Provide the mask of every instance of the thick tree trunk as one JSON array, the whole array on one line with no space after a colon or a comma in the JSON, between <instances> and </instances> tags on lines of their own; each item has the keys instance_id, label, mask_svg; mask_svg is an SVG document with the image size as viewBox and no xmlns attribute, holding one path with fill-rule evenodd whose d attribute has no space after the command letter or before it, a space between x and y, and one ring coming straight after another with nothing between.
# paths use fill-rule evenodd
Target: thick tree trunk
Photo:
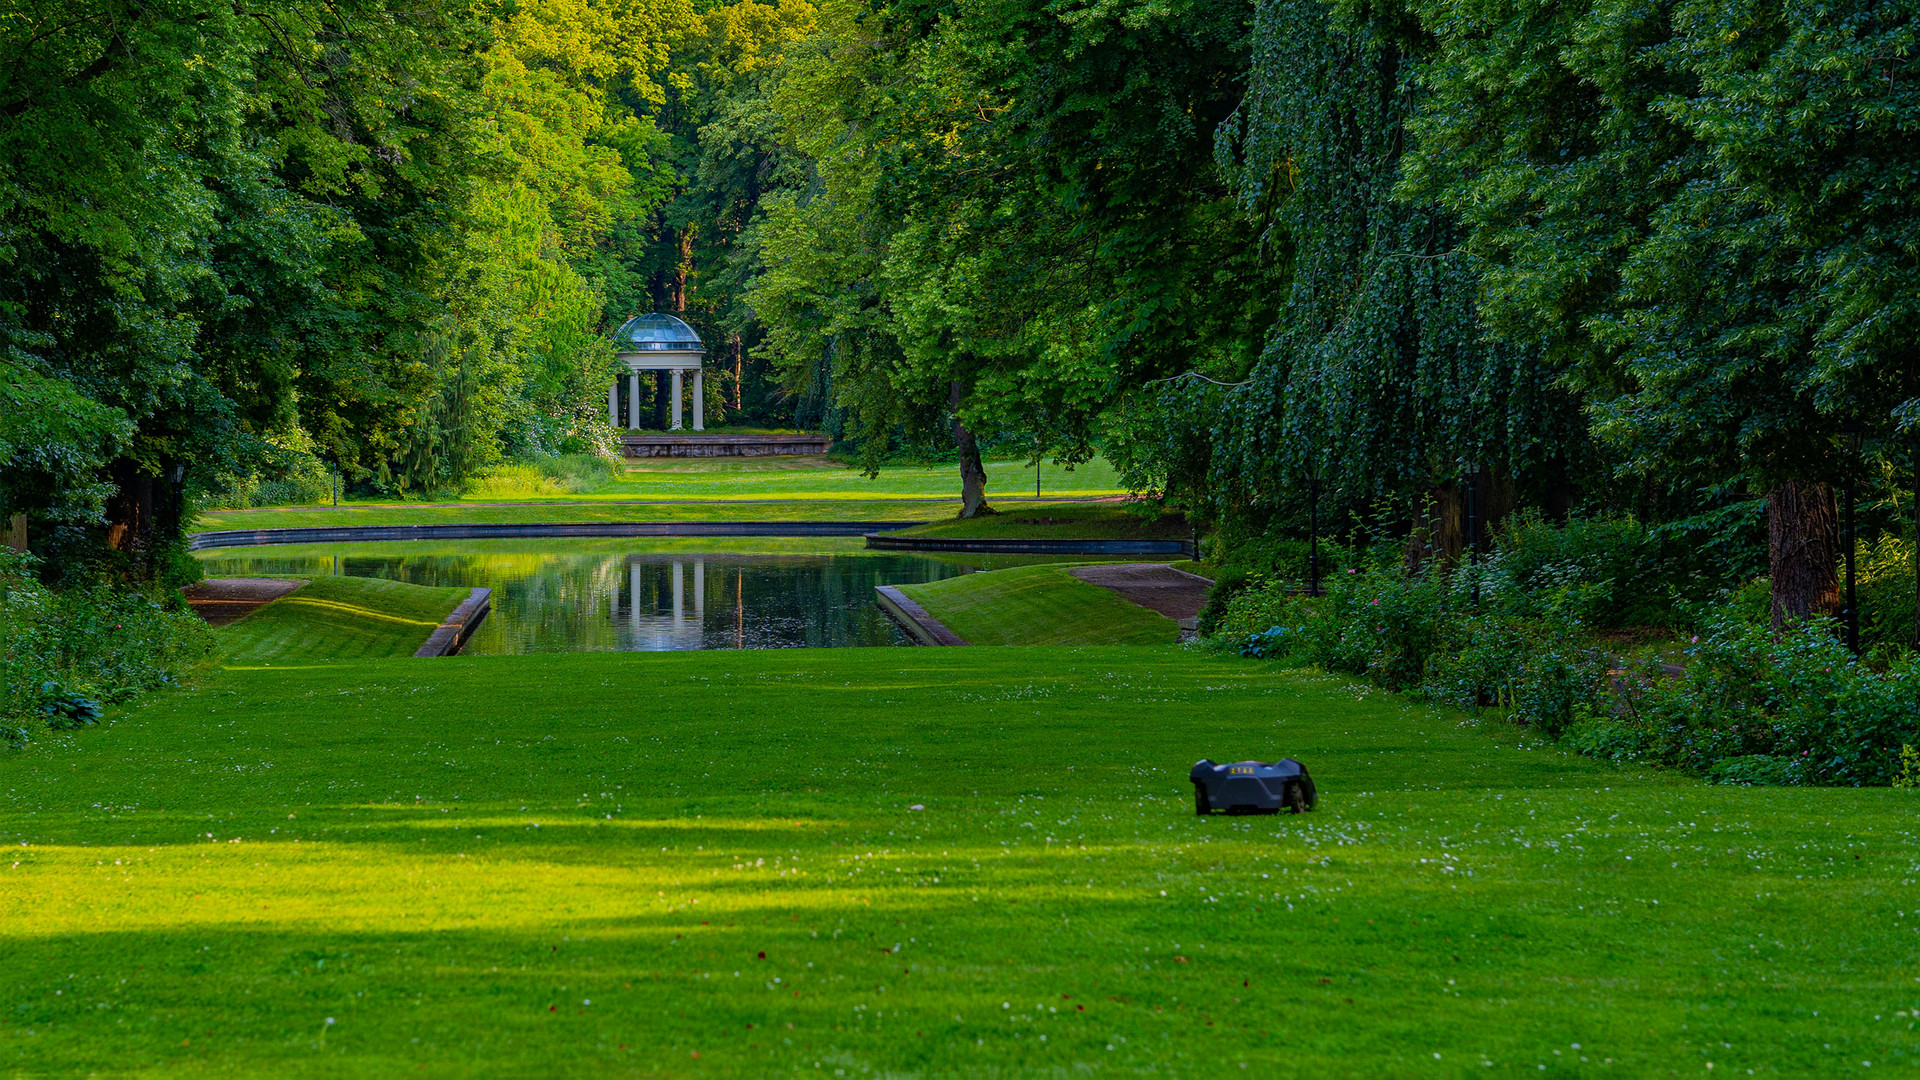
<instances>
[{"instance_id":1,"label":"thick tree trunk","mask_svg":"<svg viewBox=\"0 0 1920 1080\"><path fill-rule=\"evenodd\" d=\"M140 578L151 578L158 568L157 557L178 539L184 526L181 488L167 479L148 475L139 464L129 459L120 459L110 464L108 472L115 491L106 500L106 548L129 556L128 570Z\"/></svg>"},{"instance_id":2,"label":"thick tree trunk","mask_svg":"<svg viewBox=\"0 0 1920 1080\"><path fill-rule=\"evenodd\" d=\"M740 334L733 334L728 337L732 360L733 382L733 408L737 412L743 408L743 349Z\"/></svg>"},{"instance_id":3,"label":"thick tree trunk","mask_svg":"<svg viewBox=\"0 0 1920 1080\"><path fill-rule=\"evenodd\" d=\"M1433 493L1434 512L1431 529L1433 547L1443 566L1449 569L1460 564L1467 542L1465 505L1466 495L1464 485L1450 482L1435 486Z\"/></svg>"},{"instance_id":4,"label":"thick tree trunk","mask_svg":"<svg viewBox=\"0 0 1920 1080\"><path fill-rule=\"evenodd\" d=\"M108 498L105 509L108 526L106 544L109 549L140 557L148 547L155 526L153 488L154 478L142 474L137 463L127 459L118 459L108 469L115 490Z\"/></svg>"},{"instance_id":5,"label":"thick tree trunk","mask_svg":"<svg viewBox=\"0 0 1920 1080\"><path fill-rule=\"evenodd\" d=\"M1772 596L1772 623L1775 629L1812 616L1838 616L1841 604L1837 567L1840 551L1834 492L1825 483L1788 481L1768 494L1769 555Z\"/></svg>"},{"instance_id":6,"label":"thick tree trunk","mask_svg":"<svg viewBox=\"0 0 1920 1080\"><path fill-rule=\"evenodd\" d=\"M693 267L693 249L695 230L689 227L676 231L676 263L670 279L670 302L675 312L684 313L686 308L687 286Z\"/></svg>"},{"instance_id":7,"label":"thick tree trunk","mask_svg":"<svg viewBox=\"0 0 1920 1080\"><path fill-rule=\"evenodd\" d=\"M1916 591L1915 598L1916 636L1913 647L1920 650L1920 469L1916 469L1914 490L1915 500L1914 508L1915 570Z\"/></svg>"},{"instance_id":8,"label":"thick tree trunk","mask_svg":"<svg viewBox=\"0 0 1920 1080\"><path fill-rule=\"evenodd\" d=\"M996 513L986 502L985 490L987 477L976 440L960 419L958 413L963 397L962 384L957 380L950 383L950 404L953 434L959 451L963 506L960 517L967 518Z\"/></svg>"}]
</instances>

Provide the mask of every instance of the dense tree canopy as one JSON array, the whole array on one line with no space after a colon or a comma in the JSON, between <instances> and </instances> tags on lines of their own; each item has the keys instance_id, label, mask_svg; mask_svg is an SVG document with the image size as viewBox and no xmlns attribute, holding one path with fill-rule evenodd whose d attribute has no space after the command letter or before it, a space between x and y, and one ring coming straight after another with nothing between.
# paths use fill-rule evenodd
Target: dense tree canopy
<instances>
[{"instance_id":1,"label":"dense tree canopy","mask_svg":"<svg viewBox=\"0 0 1920 1080\"><path fill-rule=\"evenodd\" d=\"M227 5L22 0L0 25L0 442L5 510L33 514L40 546L151 574L173 559L182 498L240 476L323 469L387 494L450 488L504 456L606 448L607 330L650 308L682 313L711 345L708 416L724 422L811 425L858 446L871 470L904 445L956 451L969 513L988 508L981 445L997 440L1072 463L1103 452L1145 493L1233 535L1285 537L1300 530L1309 475L1340 520L1408 539L1410 556L1458 554L1468 484L1491 512L1628 509L1723 533L1766 504L1780 617L1832 608L1834 485L1907 467L1920 416L1920 86L1912 4L1581 0L1122 0L431 0ZM1840 450L1852 427L1865 430L1862 461Z\"/></svg>"},{"instance_id":2,"label":"dense tree canopy","mask_svg":"<svg viewBox=\"0 0 1920 1080\"><path fill-rule=\"evenodd\" d=\"M1434 5L1424 13L1443 43L1427 74L1435 99L1417 122L1424 148L1408 186L1440 198L1469 230L1468 250L1483 261L1487 312L1507 339L1546 341L1586 400L1595 432L1616 452L1619 471L1667 488L1725 494L1748 490L1768 497L1778 618L1839 609L1832 484L1846 478L1836 446L1842 424L1862 424L1883 443L1913 428L1920 391L1916 330L1920 116L1912 7L1898 4L1816 5L1792 2L1567 5L1496 2Z\"/></svg>"},{"instance_id":3,"label":"dense tree canopy","mask_svg":"<svg viewBox=\"0 0 1920 1080\"><path fill-rule=\"evenodd\" d=\"M1247 13L1235 3L1088 5L995 0L951 6L829 4L817 37L795 55L774 101L786 129L814 166L814 181L770 204L765 236L766 271L751 295L794 386L825 384L870 453L880 453L888 430L938 428L952 414L956 432L1021 432L1069 462L1088 457L1102 416L1130 385L1201 363L1234 365L1252 352L1271 311L1270 271L1236 212L1228 182L1212 160L1213 132L1242 94Z\"/></svg>"}]
</instances>

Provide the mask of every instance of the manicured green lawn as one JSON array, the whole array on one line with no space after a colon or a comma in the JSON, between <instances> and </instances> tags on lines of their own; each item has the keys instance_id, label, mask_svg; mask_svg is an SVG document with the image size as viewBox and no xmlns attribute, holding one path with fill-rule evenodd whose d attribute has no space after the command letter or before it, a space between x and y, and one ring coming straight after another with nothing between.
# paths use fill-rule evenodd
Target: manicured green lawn
<instances>
[{"instance_id":1,"label":"manicured green lawn","mask_svg":"<svg viewBox=\"0 0 1920 1080\"><path fill-rule=\"evenodd\" d=\"M1068 571L1074 564L1055 563L991 571L900 587L900 591L917 602L971 645L1146 645L1171 643L1179 638L1179 626L1163 615L1124 600L1111 591L1076 579Z\"/></svg>"},{"instance_id":2,"label":"manicured green lawn","mask_svg":"<svg viewBox=\"0 0 1920 1080\"><path fill-rule=\"evenodd\" d=\"M222 663L235 666L298 664L332 660L412 656L440 622L472 592L466 588L436 588L374 578L318 576L296 591L217 631Z\"/></svg>"},{"instance_id":3,"label":"manicured green lawn","mask_svg":"<svg viewBox=\"0 0 1920 1080\"><path fill-rule=\"evenodd\" d=\"M967 519L947 518L902 531L901 535L976 539L983 538L1160 539L1188 540L1193 534L1183 518L1150 520L1119 502L1094 503L1008 504L997 514Z\"/></svg>"},{"instance_id":4,"label":"manicured green lawn","mask_svg":"<svg viewBox=\"0 0 1920 1080\"><path fill-rule=\"evenodd\" d=\"M952 466L890 468L871 481L857 470L825 459L664 459L639 463L586 494L560 490L526 469L507 469L498 477L478 482L463 499L449 503L375 503L203 512L194 531L324 525L381 525L478 522L513 523L620 521L748 521L829 520L922 521L955 517L960 508L958 471ZM1111 466L1099 459L1070 471L1043 465L1043 482L1047 500L1113 498L1124 493ZM989 464L994 500L1016 507L1032 501L1032 470L1015 461Z\"/></svg>"},{"instance_id":5,"label":"manicured green lawn","mask_svg":"<svg viewBox=\"0 0 1920 1080\"><path fill-rule=\"evenodd\" d=\"M823 458L774 458L641 459L630 462L616 478L587 495L556 495L551 497L624 500L714 500L819 499L858 500L895 497L957 499L960 484L957 465L887 467L871 480L857 468ZM1101 458L1070 470L1043 462L1040 481L1045 498L1117 496L1125 491L1113 467ZM986 462L990 494L996 497L1033 497L1034 470L1019 461ZM481 501L510 494L508 488L484 480L475 485L467 499Z\"/></svg>"},{"instance_id":6,"label":"manicured green lawn","mask_svg":"<svg viewBox=\"0 0 1920 1080\"><path fill-rule=\"evenodd\" d=\"M805 500L764 503L738 502L679 503L618 502L582 503L535 502L491 504L344 506L203 512L196 521L194 531L321 526L379 526L425 524L719 521L724 522L804 521L921 521L958 512L958 497L949 500L900 498L859 501Z\"/></svg>"},{"instance_id":7,"label":"manicured green lawn","mask_svg":"<svg viewBox=\"0 0 1920 1080\"><path fill-rule=\"evenodd\" d=\"M93 730L43 739L0 761L0 1061L12 1075L271 1076L1221 1076L1651 1075L1900 1074L1915 1066L1915 804L1910 791L1716 788L1604 766L1333 679L1177 649L873 650L472 658L226 672ZM1193 759L1289 755L1310 763L1323 795L1316 815L1196 820L1185 775Z\"/></svg>"}]
</instances>

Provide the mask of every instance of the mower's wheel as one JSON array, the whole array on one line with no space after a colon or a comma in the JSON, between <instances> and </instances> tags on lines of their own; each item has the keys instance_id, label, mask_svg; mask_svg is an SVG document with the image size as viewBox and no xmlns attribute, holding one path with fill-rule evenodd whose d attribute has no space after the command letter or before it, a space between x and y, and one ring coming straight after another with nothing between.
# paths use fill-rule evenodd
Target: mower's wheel
<instances>
[{"instance_id":1,"label":"mower's wheel","mask_svg":"<svg viewBox=\"0 0 1920 1080\"><path fill-rule=\"evenodd\" d=\"M1196 780L1194 784L1195 794L1195 812L1197 816L1209 816L1211 809L1210 803L1205 786Z\"/></svg>"},{"instance_id":2,"label":"mower's wheel","mask_svg":"<svg viewBox=\"0 0 1920 1080\"><path fill-rule=\"evenodd\" d=\"M1307 798L1302 784L1296 782L1286 785L1284 800L1290 812L1296 814L1302 813L1307 807Z\"/></svg>"}]
</instances>

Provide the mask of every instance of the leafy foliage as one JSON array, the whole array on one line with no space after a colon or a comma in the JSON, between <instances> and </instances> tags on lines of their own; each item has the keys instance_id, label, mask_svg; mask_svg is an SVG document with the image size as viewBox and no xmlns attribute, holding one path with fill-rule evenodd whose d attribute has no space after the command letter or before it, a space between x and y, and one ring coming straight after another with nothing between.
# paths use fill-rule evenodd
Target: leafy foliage
<instances>
[{"instance_id":1,"label":"leafy foliage","mask_svg":"<svg viewBox=\"0 0 1920 1080\"><path fill-rule=\"evenodd\" d=\"M1846 650L1829 624L1806 624L1779 636L1758 625L1728 621L1713 628L1692 653L1686 679L1640 678L1622 698L1624 707L1617 716L1598 709L1571 734L1573 746L1600 757L1657 762L1713 775L1727 782L1800 783L1853 785L1890 783L1898 771L1900 749L1920 736L1920 666L1909 657L1883 673L1866 669Z\"/></svg>"},{"instance_id":2,"label":"leafy foliage","mask_svg":"<svg viewBox=\"0 0 1920 1080\"><path fill-rule=\"evenodd\" d=\"M818 34L794 54L772 100L790 140L813 164L815 184L772 201L762 237L767 268L752 297L795 391L831 392L853 434L883 455L895 430L914 438L944 422L951 386L962 387L957 413L974 431L1036 433L1038 450L1069 462L1089 457L1097 421L1125 387L1141 377L1183 371L1197 355L1232 354L1264 323L1266 269L1240 225L1210 149L1213 126L1232 109L1245 31L1238 9L1220 4L1067 6L982 0L953 7L825 5Z\"/></svg>"},{"instance_id":3,"label":"leafy foliage","mask_svg":"<svg viewBox=\"0 0 1920 1080\"><path fill-rule=\"evenodd\" d=\"M1587 398L1595 432L1619 455L1619 471L1671 490L1730 501L1744 491L1774 497L1776 610L1806 611L1832 603L1780 573L1798 558L1824 563L1834 525L1822 486L1843 474L1833 438L1843 421L1864 422L1879 439L1913 427L1920 398L1920 367L1914 363L1914 156L1920 149L1920 90L1915 89L1914 12L1906 5L1758 0L1733 4L1676 0L1652 5L1481 0L1417 7L1440 45L1422 77L1433 99L1412 125L1420 149L1410 160L1406 190L1444 204L1465 226L1464 249L1483 261L1488 320L1507 340L1543 342ZM1813 566L1796 575L1816 588L1833 577L1830 565Z\"/></svg>"},{"instance_id":4,"label":"leafy foliage","mask_svg":"<svg viewBox=\"0 0 1920 1080\"><path fill-rule=\"evenodd\" d=\"M185 609L177 591L168 600L109 586L50 590L36 579L34 558L0 548L0 694L0 738L19 742L38 724L57 730L88 726L100 722L102 705L127 702L146 692L174 684L210 654L213 636L205 623Z\"/></svg>"}]
</instances>

